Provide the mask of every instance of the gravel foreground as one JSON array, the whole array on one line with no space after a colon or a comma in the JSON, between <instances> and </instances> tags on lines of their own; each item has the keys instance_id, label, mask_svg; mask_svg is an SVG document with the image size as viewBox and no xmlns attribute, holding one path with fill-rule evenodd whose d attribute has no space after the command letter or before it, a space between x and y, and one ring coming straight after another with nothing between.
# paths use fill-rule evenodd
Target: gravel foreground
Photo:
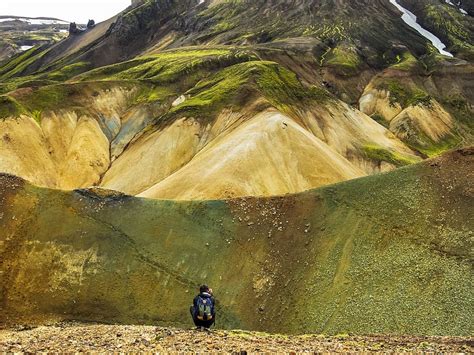
<instances>
[{"instance_id":1,"label":"gravel foreground","mask_svg":"<svg viewBox=\"0 0 474 355\"><path fill-rule=\"evenodd\" d=\"M123 352L138 351L161 352L226 352L237 353L244 352L351 352L358 351L399 352L406 351L460 353L474 353L473 337L405 337L383 336L354 336L344 335L331 337L319 335L288 336L236 330L232 331L215 330L209 333L195 330L146 326L103 325L68 323L51 326L42 326L32 329L24 327L0 330L0 352Z\"/></svg>"}]
</instances>

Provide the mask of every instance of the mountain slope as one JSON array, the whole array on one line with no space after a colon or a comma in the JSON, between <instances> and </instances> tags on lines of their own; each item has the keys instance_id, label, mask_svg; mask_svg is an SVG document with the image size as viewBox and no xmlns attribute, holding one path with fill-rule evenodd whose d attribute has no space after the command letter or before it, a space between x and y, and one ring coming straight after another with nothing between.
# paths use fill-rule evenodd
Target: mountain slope
<instances>
[{"instance_id":1,"label":"mountain slope","mask_svg":"<svg viewBox=\"0 0 474 355\"><path fill-rule=\"evenodd\" d=\"M348 161L334 152L331 148L298 125L292 119L277 112L267 111L259 114L222 139L217 140L208 145L185 167L139 195L145 197L155 197L171 199L209 199L233 196L253 196L264 195L268 196L303 191L315 187L362 176L363 172L357 169ZM199 180L195 178L200 173Z\"/></svg>"},{"instance_id":2,"label":"mountain slope","mask_svg":"<svg viewBox=\"0 0 474 355\"><path fill-rule=\"evenodd\" d=\"M260 60L255 51L224 48L200 50L184 48L96 69L77 76L75 82L14 90L4 97L5 103L4 118L0 123L3 134L0 170L24 177L41 186L70 189L96 185L129 193L158 198L204 199L251 195L269 195L296 192L385 170L419 161L420 157L386 129L362 113L346 105L325 89L303 84L296 75L275 62ZM201 174L202 180L196 185L195 174ZM215 189L209 189L212 179Z\"/></svg>"},{"instance_id":3,"label":"mountain slope","mask_svg":"<svg viewBox=\"0 0 474 355\"><path fill-rule=\"evenodd\" d=\"M176 1L160 0L148 0L137 6L128 8L120 14L79 35L72 36L57 44L43 49L41 55L20 72L22 76L43 74L70 64L85 63L82 71L134 58L139 55L154 53L167 49L193 45L256 45L277 42L291 38L307 38L315 40L311 53L316 57L315 62L325 64L330 72L347 76L366 75L367 71L378 70L393 64L401 46L416 57L435 54L434 46L403 22L398 11L388 0L343 2L332 0L225 1L201 3L197 0ZM443 24L431 29L439 37L451 36L449 42L453 44L447 48L461 58L468 58L472 55L473 21L471 16L464 16L445 2L434 0L426 1L439 2L432 10L428 5L419 11L415 10L416 2L408 0L403 4L417 12L432 14L440 13L443 17L437 23Z\"/></svg>"},{"instance_id":4,"label":"mountain slope","mask_svg":"<svg viewBox=\"0 0 474 355\"><path fill-rule=\"evenodd\" d=\"M229 0L216 2L192 0L181 1L171 0L147 0L138 6L129 8L120 14L83 35L70 38L45 53L41 66L33 66L34 69L54 65L58 61L68 64L72 62L85 61L95 66L101 66L124 60L152 51L191 45L217 44L236 45L264 43L287 38L305 36L320 39L319 51L328 51L336 63L341 52L352 53L359 65L369 58L372 64L382 65L386 60L380 55L391 49L393 44L402 44L418 56L426 52L427 41L403 23L396 9L388 0L343 2L332 0L319 0L239 1ZM467 48L456 46L452 48L461 53L472 51L472 19L457 12L444 2L433 0L425 0L425 3L436 3L436 11L450 14L443 19L448 26L456 25L461 28L460 33L466 33L463 38L453 32L453 43L466 42ZM402 3L409 8L417 6L415 1L407 0ZM441 28L434 28L433 32L442 36L446 32ZM426 6L420 9L423 13L430 11ZM71 42L81 45L70 47ZM93 37L94 41L88 41L88 37Z\"/></svg>"},{"instance_id":5,"label":"mountain slope","mask_svg":"<svg viewBox=\"0 0 474 355\"><path fill-rule=\"evenodd\" d=\"M420 22L447 44L454 57L442 56L431 43L403 21L399 10L388 0L366 1L304 0L246 1L148 0L138 2L107 21L55 44L32 49L0 65L0 126L2 130L0 160L0 171L19 175L40 186L69 189L98 186L153 198L198 199L291 193L411 164L454 148L469 146L474 143L473 110L472 17L461 12L457 5L435 0L425 0L417 5L409 0L399 2L418 16ZM230 149L238 155L226 154Z\"/></svg>"},{"instance_id":6,"label":"mountain slope","mask_svg":"<svg viewBox=\"0 0 474 355\"><path fill-rule=\"evenodd\" d=\"M42 322L53 319L71 319L100 321L187 324L189 303L197 284L206 282L212 285L219 300L219 326L276 332L375 333L469 335L473 332L472 239L473 222L471 217L473 148L450 153L424 163L295 195L267 198L249 198L224 201L193 202L159 201L135 198L101 190L80 190L68 192L38 188L10 175L1 175L0 196L2 242L0 248L1 322ZM291 313L291 317L281 318L281 312Z\"/></svg>"}]
</instances>

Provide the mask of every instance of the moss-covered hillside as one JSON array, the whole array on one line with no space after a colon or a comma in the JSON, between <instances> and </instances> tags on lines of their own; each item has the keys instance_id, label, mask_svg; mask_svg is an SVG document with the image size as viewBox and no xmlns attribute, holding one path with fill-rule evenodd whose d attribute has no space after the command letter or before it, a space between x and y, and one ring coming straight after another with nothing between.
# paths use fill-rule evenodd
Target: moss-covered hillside
<instances>
[{"instance_id":1,"label":"moss-covered hillside","mask_svg":"<svg viewBox=\"0 0 474 355\"><path fill-rule=\"evenodd\" d=\"M312 50L318 63L327 65L341 76L352 76L370 69L385 68L391 64L394 48L404 46L416 57L426 55L435 49L424 38L403 23L397 10L388 1L380 0L375 1L361 0L348 2L331 0L264 1L246 0L207 1L189 0L147 0L138 6L128 8L120 14L82 34L43 48L40 55L26 68L15 70L15 76L23 76L57 70L76 63L87 63L83 70L115 63L147 53L153 53L161 50L193 45L257 45L271 43L292 38L309 38L319 42ZM466 16L443 1L435 0L426 0L413 11L420 11L421 19L426 26L448 44L448 49L461 58L472 58L473 21L471 16ZM404 4L413 9L413 1L404 0Z\"/></svg>"},{"instance_id":2,"label":"moss-covered hillside","mask_svg":"<svg viewBox=\"0 0 474 355\"><path fill-rule=\"evenodd\" d=\"M426 28L439 36L444 42L448 44L449 48L460 57L470 60L474 60L474 45L473 41L474 35L474 22L472 16L473 4L468 1L449 1L451 2L436 0L401 0L400 2L414 13L418 17L421 24ZM471 14L467 13L471 8Z\"/></svg>"},{"instance_id":3,"label":"moss-covered hillside","mask_svg":"<svg viewBox=\"0 0 474 355\"><path fill-rule=\"evenodd\" d=\"M0 281L1 322L44 322L50 319L63 319L184 325L189 323L188 307L197 285L203 282L212 285L219 303L217 326L227 328L240 328L275 332L374 333L471 335L473 330L472 240L473 222L471 215L473 149L463 149L421 164L300 194L268 198L253 198L200 202L156 201L136 198L102 190L80 190L66 192L37 188L16 177L2 174L0 186Z\"/></svg>"},{"instance_id":4,"label":"moss-covered hillside","mask_svg":"<svg viewBox=\"0 0 474 355\"><path fill-rule=\"evenodd\" d=\"M421 161L416 151L411 149L386 129L367 116L344 103L326 88L310 84L286 65L261 57L259 48L217 46L206 48L189 47L166 51L91 70L62 82L31 86L31 82L25 82L19 88L1 96L4 104L0 114L0 127L2 131L0 171L14 174L40 186L65 189L101 186L131 194L157 198L202 199L255 195L264 196L301 191ZM40 80L59 76L54 71ZM201 180L198 184L194 178L199 170ZM265 48L266 56L273 49Z\"/></svg>"}]
</instances>

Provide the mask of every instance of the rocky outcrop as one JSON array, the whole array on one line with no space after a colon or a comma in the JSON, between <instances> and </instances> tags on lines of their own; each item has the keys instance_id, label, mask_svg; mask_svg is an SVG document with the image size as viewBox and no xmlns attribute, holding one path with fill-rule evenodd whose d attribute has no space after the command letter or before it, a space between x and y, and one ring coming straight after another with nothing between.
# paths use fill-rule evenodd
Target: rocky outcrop
<instances>
[{"instance_id":1,"label":"rocky outcrop","mask_svg":"<svg viewBox=\"0 0 474 355\"><path fill-rule=\"evenodd\" d=\"M95 26L96 25L94 20L93 19L89 19L87 24L87 28L90 29L94 28Z\"/></svg>"},{"instance_id":2,"label":"rocky outcrop","mask_svg":"<svg viewBox=\"0 0 474 355\"><path fill-rule=\"evenodd\" d=\"M398 64L374 77L366 87L359 100L359 109L386 127L400 139L413 149L424 155L431 156L436 155L444 150L464 144L472 144L473 136L472 125L469 118L473 112L470 78L474 69L473 65L460 60L446 65L435 65L430 72L422 72L412 59L404 59Z\"/></svg>"},{"instance_id":3,"label":"rocky outcrop","mask_svg":"<svg viewBox=\"0 0 474 355\"><path fill-rule=\"evenodd\" d=\"M133 7L135 7L141 5L146 1L144 0L132 0L132 2L131 3Z\"/></svg>"},{"instance_id":4,"label":"rocky outcrop","mask_svg":"<svg viewBox=\"0 0 474 355\"><path fill-rule=\"evenodd\" d=\"M71 22L69 26L69 34L72 35L76 35L81 33L84 32L84 29L81 28L77 26L78 25L74 22Z\"/></svg>"}]
</instances>

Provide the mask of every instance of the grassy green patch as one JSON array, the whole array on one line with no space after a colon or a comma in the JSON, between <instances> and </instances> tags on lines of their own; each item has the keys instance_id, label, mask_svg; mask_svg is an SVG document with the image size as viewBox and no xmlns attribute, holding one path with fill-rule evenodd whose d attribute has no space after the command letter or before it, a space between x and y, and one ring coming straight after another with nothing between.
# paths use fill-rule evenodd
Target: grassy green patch
<instances>
[{"instance_id":1,"label":"grassy green patch","mask_svg":"<svg viewBox=\"0 0 474 355\"><path fill-rule=\"evenodd\" d=\"M233 64L257 58L252 53L227 49L202 49L198 50L189 49L165 52L156 55L144 57L121 63L96 69L83 74L78 77L79 80L143 80L152 81L156 83L169 83L202 70L212 71Z\"/></svg>"},{"instance_id":2,"label":"grassy green patch","mask_svg":"<svg viewBox=\"0 0 474 355\"><path fill-rule=\"evenodd\" d=\"M171 96L176 96L176 93L168 87L158 86L141 86L138 91L134 98L133 103L134 105L141 104L154 103L152 102L162 101Z\"/></svg>"},{"instance_id":3,"label":"grassy green patch","mask_svg":"<svg viewBox=\"0 0 474 355\"><path fill-rule=\"evenodd\" d=\"M42 111L37 110L33 110L31 114L34 120L39 124L41 123Z\"/></svg>"},{"instance_id":4,"label":"grassy green patch","mask_svg":"<svg viewBox=\"0 0 474 355\"><path fill-rule=\"evenodd\" d=\"M86 62L79 62L68 65L60 63L54 66L59 69L52 70L42 69L29 75L22 75L26 69L44 56L47 51L40 48L33 48L3 64L0 68L0 94L9 92L21 87L42 86L54 84L65 81L87 70L91 65Z\"/></svg>"},{"instance_id":5,"label":"grassy green patch","mask_svg":"<svg viewBox=\"0 0 474 355\"><path fill-rule=\"evenodd\" d=\"M234 67L241 67L238 65L229 69L225 69L210 79L201 81L186 93L192 97L171 110L171 113L180 113L189 112L195 115L199 116L207 114L213 114L224 105L233 99L238 91L244 86L248 79L245 70L240 70Z\"/></svg>"},{"instance_id":6,"label":"grassy green patch","mask_svg":"<svg viewBox=\"0 0 474 355\"><path fill-rule=\"evenodd\" d=\"M330 51L326 56L325 64L329 66L337 69L339 74L347 76L355 75L359 70L363 62L360 57L357 53L354 48L350 47L343 46L339 46Z\"/></svg>"},{"instance_id":7,"label":"grassy green patch","mask_svg":"<svg viewBox=\"0 0 474 355\"><path fill-rule=\"evenodd\" d=\"M25 69L31 65L35 62L39 60L46 54L48 50L41 47L35 47L29 50L28 50L7 62L0 67L0 80L4 80L21 75L25 70Z\"/></svg>"},{"instance_id":8,"label":"grassy green patch","mask_svg":"<svg viewBox=\"0 0 474 355\"><path fill-rule=\"evenodd\" d=\"M284 111L288 110L289 106L301 104L304 100L311 99L326 100L329 96L326 92L316 88L306 88L300 83L295 74L274 62L264 61L252 61L234 65L224 69L209 79L202 80L186 93L191 98L171 110L172 113L190 113L198 116L211 115L226 106L239 105L242 99L246 100L252 96L260 95L266 98L270 104Z\"/></svg>"},{"instance_id":9,"label":"grassy green patch","mask_svg":"<svg viewBox=\"0 0 474 355\"><path fill-rule=\"evenodd\" d=\"M392 65L391 68L399 70L408 71L409 71L417 67L419 63L418 60L409 52L407 51L400 55L397 55L396 60L396 64Z\"/></svg>"},{"instance_id":10,"label":"grassy green patch","mask_svg":"<svg viewBox=\"0 0 474 355\"><path fill-rule=\"evenodd\" d=\"M434 141L428 136L421 131L417 131L417 134L404 139L404 143L405 143L411 148L423 154L428 157L434 157L439 155L451 149L458 147L463 141L461 137L455 134L448 134L442 138L438 141Z\"/></svg>"},{"instance_id":11,"label":"grassy green patch","mask_svg":"<svg viewBox=\"0 0 474 355\"><path fill-rule=\"evenodd\" d=\"M13 98L7 95L0 95L0 119L17 116L25 113L25 109Z\"/></svg>"},{"instance_id":12,"label":"grassy green patch","mask_svg":"<svg viewBox=\"0 0 474 355\"><path fill-rule=\"evenodd\" d=\"M236 26L231 23L223 21L224 22L221 22L212 27L212 32L213 30L214 34L224 32L232 29L232 28Z\"/></svg>"},{"instance_id":13,"label":"grassy green patch","mask_svg":"<svg viewBox=\"0 0 474 355\"><path fill-rule=\"evenodd\" d=\"M382 84L381 88L390 91L390 96L389 100L391 105L398 103L403 107L414 106L418 105L430 107L432 98L429 94L422 90L417 88L413 89L395 80L390 80L386 83Z\"/></svg>"},{"instance_id":14,"label":"grassy green patch","mask_svg":"<svg viewBox=\"0 0 474 355\"><path fill-rule=\"evenodd\" d=\"M73 64L67 65L57 70L53 71L49 73L45 76L47 80L61 81L65 81L85 71L90 67L90 63L86 62L78 62Z\"/></svg>"},{"instance_id":15,"label":"grassy green patch","mask_svg":"<svg viewBox=\"0 0 474 355\"><path fill-rule=\"evenodd\" d=\"M376 113L371 116L372 119L381 125L387 128L388 128L390 124L381 114Z\"/></svg>"},{"instance_id":16,"label":"grassy green patch","mask_svg":"<svg viewBox=\"0 0 474 355\"><path fill-rule=\"evenodd\" d=\"M39 111L56 110L69 105L71 100L70 97L75 91L73 87L66 85L50 85L35 89L33 93L29 95L22 97L21 101L25 107L32 111Z\"/></svg>"},{"instance_id":17,"label":"grassy green patch","mask_svg":"<svg viewBox=\"0 0 474 355\"><path fill-rule=\"evenodd\" d=\"M27 75L25 76L13 77L0 82L0 94L5 94L9 92L13 91L18 88L31 87L35 87L55 84L59 82L52 80L44 78L44 75Z\"/></svg>"},{"instance_id":18,"label":"grassy green patch","mask_svg":"<svg viewBox=\"0 0 474 355\"><path fill-rule=\"evenodd\" d=\"M462 144L463 140L459 137L451 135L448 136L440 140L440 141L427 146L418 146L418 150L424 154L429 157L433 157L438 156L447 151L458 147Z\"/></svg>"},{"instance_id":19,"label":"grassy green patch","mask_svg":"<svg viewBox=\"0 0 474 355\"><path fill-rule=\"evenodd\" d=\"M386 162L394 165L398 167L409 165L417 162L416 160L408 158L399 154L399 153L394 152L382 147L374 145L364 145L363 150L364 154L370 159L377 162Z\"/></svg>"}]
</instances>

